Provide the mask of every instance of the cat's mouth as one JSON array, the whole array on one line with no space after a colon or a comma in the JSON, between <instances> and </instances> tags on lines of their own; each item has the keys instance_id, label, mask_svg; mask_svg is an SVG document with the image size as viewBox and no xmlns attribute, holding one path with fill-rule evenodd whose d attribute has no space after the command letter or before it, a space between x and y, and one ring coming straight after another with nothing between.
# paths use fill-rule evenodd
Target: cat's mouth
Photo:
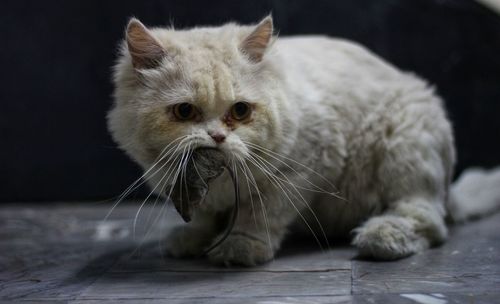
<instances>
[{"instance_id":1,"label":"cat's mouth","mask_svg":"<svg viewBox=\"0 0 500 304\"><path fill-rule=\"evenodd\" d=\"M227 166L225 154L220 149L203 147L204 148L196 148L192 153L186 163L182 178L178 178L173 186L166 190L166 195L169 195L176 209L185 222L190 222L194 209L202 203L209 191L209 186L210 182L220 176Z\"/></svg>"}]
</instances>

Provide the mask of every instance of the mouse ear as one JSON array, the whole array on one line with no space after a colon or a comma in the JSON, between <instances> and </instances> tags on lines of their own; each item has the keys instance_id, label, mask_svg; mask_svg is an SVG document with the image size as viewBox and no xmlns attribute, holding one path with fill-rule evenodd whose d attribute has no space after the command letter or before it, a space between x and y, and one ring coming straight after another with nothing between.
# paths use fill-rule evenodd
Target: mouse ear
<instances>
[{"instance_id":1,"label":"mouse ear","mask_svg":"<svg viewBox=\"0 0 500 304\"><path fill-rule=\"evenodd\" d=\"M248 56L251 61L255 62L259 62L261 61L270 42L272 37L273 31L273 20L271 14L270 16L265 17L243 41L240 48L242 52Z\"/></svg>"},{"instance_id":2,"label":"mouse ear","mask_svg":"<svg viewBox=\"0 0 500 304\"><path fill-rule=\"evenodd\" d=\"M131 56L134 68L139 69L149 69L157 67L161 62L161 61L166 54L166 52L159 42L143 24L139 20L132 18L129 22L126 31L126 40L129 52Z\"/></svg>"}]
</instances>

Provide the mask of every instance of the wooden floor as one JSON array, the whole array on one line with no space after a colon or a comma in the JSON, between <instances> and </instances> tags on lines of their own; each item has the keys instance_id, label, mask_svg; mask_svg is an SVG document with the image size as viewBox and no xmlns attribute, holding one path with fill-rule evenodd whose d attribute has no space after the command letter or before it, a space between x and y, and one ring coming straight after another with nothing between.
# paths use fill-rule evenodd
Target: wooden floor
<instances>
[{"instance_id":1,"label":"wooden floor","mask_svg":"<svg viewBox=\"0 0 500 304\"><path fill-rule=\"evenodd\" d=\"M38 205L9 204L0 206L0 302L69 303L253 303L267 304L290 303L415 303L432 304L459 303L500 303L500 214L467 225L452 228L450 239L444 246L430 250L425 253L395 262L374 262L357 260L355 250L346 245L334 244L332 250L322 251L313 243L289 241L274 261L262 267L243 269L229 269L213 267L204 260L174 260L162 256L161 243L157 237L181 222L171 209L164 214L150 208L144 208L138 218L134 237L133 221L138 206L130 203L116 209L106 221L102 221L109 208L109 204L69 204ZM153 228L145 225L162 215Z\"/></svg>"}]
</instances>

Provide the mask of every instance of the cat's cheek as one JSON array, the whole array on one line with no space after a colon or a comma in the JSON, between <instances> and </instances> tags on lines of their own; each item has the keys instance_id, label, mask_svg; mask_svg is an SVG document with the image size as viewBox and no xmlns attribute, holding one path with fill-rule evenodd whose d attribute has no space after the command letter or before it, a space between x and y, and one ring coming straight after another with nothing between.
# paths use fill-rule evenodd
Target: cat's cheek
<instances>
[{"instance_id":1,"label":"cat's cheek","mask_svg":"<svg viewBox=\"0 0 500 304\"><path fill-rule=\"evenodd\" d=\"M141 115L138 135L147 146L154 148L161 148L173 141L192 132L192 126L187 123L175 121L169 118L168 114L161 111L155 110Z\"/></svg>"}]
</instances>

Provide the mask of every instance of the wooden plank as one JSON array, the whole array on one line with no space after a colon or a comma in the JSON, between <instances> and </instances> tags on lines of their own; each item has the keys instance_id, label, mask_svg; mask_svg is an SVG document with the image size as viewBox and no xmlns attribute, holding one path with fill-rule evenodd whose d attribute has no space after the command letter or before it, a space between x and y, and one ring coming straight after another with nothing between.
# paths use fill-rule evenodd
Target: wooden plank
<instances>
[{"instance_id":1,"label":"wooden plank","mask_svg":"<svg viewBox=\"0 0 500 304\"><path fill-rule=\"evenodd\" d=\"M490 292L497 289L500 285L500 236L497 232L500 227L500 214L488 218L461 226L453 227L449 241L442 246L402 260L391 262L353 261L353 290L354 294L379 293L404 293L457 292L457 291L475 294Z\"/></svg>"},{"instance_id":2,"label":"wooden plank","mask_svg":"<svg viewBox=\"0 0 500 304\"><path fill-rule=\"evenodd\" d=\"M18 243L0 243L0 249L1 255L0 262L2 266L0 270L0 299L38 298L73 299L85 288L93 282L113 264L116 258L107 254L114 249L107 247L91 248L86 244L60 244L56 243L34 244L27 245ZM113 248L117 249L120 245L114 243Z\"/></svg>"},{"instance_id":3,"label":"wooden plank","mask_svg":"<svg viewBox=\"0 0 500 304\"><path fill-rule=\"evenodd\" d=\"M109 300L105 299L93 300L76 300L68 302L70 304L98 304L102 303L106 304L129 303L136 303L138 302L146 304L155 304L166 303L167 300L169 304L232 304L236 303L241 304L345 304L352 303L352 296L328 296L306 297L296 297L287 296L285 297L243 297L213 298L199 298L177 299L113 299Z\"/></svg>"},{"instance_id":4,"label":"wooden plank","mask_svg":"<svg viewBox=\"0 0 500 304\"><path fill-rule=\"evenodd\" d=\"M500 294L489 294L475 295L464 293L405 293L401 294L378 294L356 295L352 295L351 303L362 304L384 303L385 304L456 304L461 303L468 304L472 303L477 304L487 304L498 303L498 301Z\"/></svg>"},{"instance_id":5,"label":"wooden plank","mask_svg":"<svg viewBox=\"0 0 500 304\"><path fill-rule=\"evenodd\" d=\"M105 240L98 240L96 236L107 208L81 205L45 206L31 206L22 204L18 206L2 206L0 213L0 299L9 300L30 298L35 299L61 299L66 300L73 299L85 288L109 268L123 254L119 249L129 248L133 242L129 233L124 237L123 231L129 229L131 210L136 208L121 209L114 213L106 223L118 223L115 227L115 233L109 233L110 237Z\"/></svg>"},{"instance_id":6,"label":"wooden plank","mask_svg":"<svg viewBox=\"0 0 500 304\"><path fill-rule=\"evenodd\" d=\"M190 273L182 272L166 272L108 273L104 275L82 293L78 299L160 299L218 298L290 296L322 296L345 295L350 294L351 287L350 280L351 272L343 270L330 272L288 272L278 273L248 272L244 273L230 272L194 272Z\"/></svg>"},{"instance_id":7,"label":"wooden plank","mask_svg":"<svg viewBox=\"0 0 500 304\"><path fill-rule=\"evenodd\" d=\"M237 267L227 268L211 265L208 260L203 258L197 259L177 259L166 257L162 251L162 246L158 242L154 242L146 246L144 246L133 255L125 254L115 266L109 272L142 272L146 271L207 272L272 272L295 271L320 271L351 270L351 264L350 257L355 256L355 251L351 248L340 247L337 251L335 248L329 251L313 250L305 248L301 250L294 248L284 248L274 260L264 265L248 268L243 268Z\"/></svg>"}]
</instances>

